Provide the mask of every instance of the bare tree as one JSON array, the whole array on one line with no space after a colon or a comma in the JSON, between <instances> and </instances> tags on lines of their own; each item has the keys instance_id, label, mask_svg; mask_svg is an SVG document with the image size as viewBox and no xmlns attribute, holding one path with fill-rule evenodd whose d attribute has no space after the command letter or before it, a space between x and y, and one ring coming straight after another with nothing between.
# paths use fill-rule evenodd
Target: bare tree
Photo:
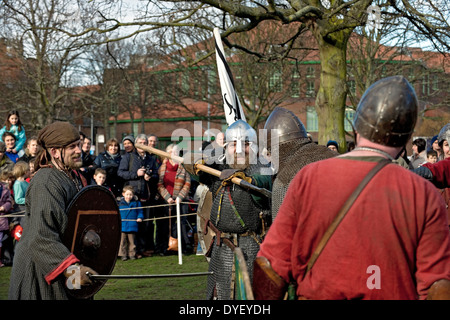
<instances>
[{"instance_id":1,"label":"bare tree","mask_svg":"<svg viewBox=\"0 0 450 320\"><path fill-rule=\"evenodd\" d=\"M75 37L70 35L79 32L89 27L83 21L93 21L97 9L92 1L84 0L75 1L63 0L38 0L34 1L20 0L5 0L0 7L1 37L9 39L12 46L16 46L17 61L21 62L18 66L27 82L21 84L15 83L14 94L7 103L26 113L27 124L29 129L38 129L48 123L57 119L73 120L74 113L68 105L71 101L68 97L73 91L66 89L80 82L76 77L77 65L82 54L84 46L88 45L97 37L97 33L80 35Z\"/></svg>"},{"instance_id":2,"label":"bare tree","mask_svg":"<svg viewBox=\"0 0 450 320\"><path fill-rule=\"evenodd\" d=\"M191 28L198 28L212 32L214 26L221 27L223 40L228 46L241 49L248 53L261 56L261 52L250 51L246 45L233 42L232 34L246 32L258 27L263 21L276 21L297 30L293 37L290 33L279 34L279 41L273 45L277 48L276 53L269 55L267 59L271 61L288 56L303 30L308 29L316 41L320 56L321 66L320 87L317 94L315 106L319 119L319 143L325 143L327 139L339 137L339 144L345 147L344 115L347 94L346 71L346 50L349 39L355 28L366 24L368 15L367 11L371 5L377 3L372 0L362 0L346 1L342 0L330 1L305 0L301 1L233 1L215 0L187 1L174 0L170 1L141 1L145 6L138 18L134 21L126 23L105 16L105 22L116 27L126 27L137 24L142 30L154 30L158 28L166 28L166 37L161 38L161 45L180 43ZM427 39L440 50L448 50L449 44L448 2L437 0L427 0L405 1L390 0L386 3L385 11L402 19L407 19L415 27L410 31L421 40ZM436 2L442 2L442 6Z\"/></svg>"},{"instance_id":3,"label":"bare tree","mask_svg":"<svg viewBox=\"0 0 450 320\"><path fill-rule=\"evenodd\" d=\"M376 1L376 8L379 22L369 24L365 26L356 28L355 32L349 41L348 50L348 96L351 102L351 107L356 108L359 98L372 83L383 77L401 74L405 76L416 89L420 104L419 122L416 128L416 134L427 136L427 132L438 132L443 125L447 123L447 119L439 119L439 115L445 114L445 109L449 112L450 95L448 84L450 77L447 73L449 58L448 54L439 52L446 48L437 46L432 41L440 41L431 38L431 34L423 34L416 29L416 25L408 19L403 19L403 14L399 14L390 7L390 2ZM446 12L444 7L441 13ZM427 37L432 40L427 41Z\"/></svg>"}]
</instances>

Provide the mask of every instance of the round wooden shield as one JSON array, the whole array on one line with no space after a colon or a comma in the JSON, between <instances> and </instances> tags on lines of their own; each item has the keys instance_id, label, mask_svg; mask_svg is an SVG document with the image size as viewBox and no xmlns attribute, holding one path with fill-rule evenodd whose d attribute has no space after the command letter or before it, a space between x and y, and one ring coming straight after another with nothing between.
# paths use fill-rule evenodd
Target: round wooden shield
<instances>
[{"instance_id":1,"label":"round wooden shield","mask_svg":"<svg viewBox=\"0 0 450 320\"><path fill-rule=\"evenodd\" d=\"M119 209L115 197L107 188L101 186L93 185L84 188L76 195L69 205L67 212L68 218L68 225L63 237L63 242L75 256L79 259L81 264L91 268L99 274L106 275L111 274L114 268L117 257L120 244L121 232L121 218ZM79 289L67 289L68 294L74 298L81 299L90 298L102 288L107 280L93 280L92 285L87 286L83 286Z\"/></svg>"},{"instance_id":2,"label":"round wooden shield","mask_svg":"<svg viewBox=\"0 0 450 320\"><path fill-rule=\"evenodd\" d=\"M211 228L206 228L206 223L210 217L210 213L212 205L212 194L206 186L203 190L202 190L198 204L197 217L197 228L198 240L201 246L203 254L206 254L208 251L215 235ZM206 257L207 261L209 262L210 257ZM207 230L205 234L205 229Z\"/></svg>"}]
</instances>

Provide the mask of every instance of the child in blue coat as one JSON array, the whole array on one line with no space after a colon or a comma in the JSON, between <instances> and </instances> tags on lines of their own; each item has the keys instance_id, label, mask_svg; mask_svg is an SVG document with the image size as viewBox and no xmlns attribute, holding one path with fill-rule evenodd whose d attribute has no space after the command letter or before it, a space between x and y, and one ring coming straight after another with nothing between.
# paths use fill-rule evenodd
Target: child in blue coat
<instances>
[{"instance_id":1,"label":"child in blue coat","mask_svg":"<svg viewBox=\"0 0 450 320\"><path fill-rule=\"evenodd\" d=\"M123 197L119 203L119 207L121 215L122 223L121 243L120 244L119 255L123 261L128 260L128 256L131 260L136 259L136 234L138 230L138 223L142 221L143 217L143 210L141 207L141 202L135 199L135 195L134 190L132 186L125 186L122 193Z\"/></svg>"}]
</instances>

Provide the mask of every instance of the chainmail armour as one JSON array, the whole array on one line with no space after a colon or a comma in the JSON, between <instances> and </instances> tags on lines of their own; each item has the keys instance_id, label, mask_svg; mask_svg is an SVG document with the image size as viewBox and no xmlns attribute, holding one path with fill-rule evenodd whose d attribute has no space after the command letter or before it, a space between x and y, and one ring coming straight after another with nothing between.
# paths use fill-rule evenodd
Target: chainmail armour
<instances>
[{"instance_id":1,"label":"chainmail armour","mask_svg":"<svg viewBox=\"0 0 450 320\"><path fill-rule=\"evenodd\" d=\"M293 139L281 144L273 149L271 152L272 156L278 156L279 168L273 183L272 192L272 221L274 220L277 214L285 196L291 181L302 167L310 163L337 156L336 152L332 151L325 146L315 144L305 137L300 139Z\"/></svg>"},{"instance_id":2,"label":"chainmail armour","mask_svg":"<svg viewBox=\"0 0 450 320\"><path fill-rule=\"evenodd\" d=\"M270 215L270 206L267 200L267 207L262 207L254 201L251 195L251 191L234 184L220 188L221 184L221 180L209 175L201 174L200 181L209 187L213 196L213 200L210 217L211 222L222 234L222 238L228 238L237 246L241 248L245 258L250 278L252 281L253 269L253 264L259 249L260 235L262 228L262 224L260 214ZM216 238L213 241L209 266L209 270L214 273L208 277L207 286L207 299L214 299L216 290L216 297L220 300L228 300L232 298L231 283L234 260L234 255L232 249L221 240L218 246ZM248 177L254 174L261 174L260 170L263 166L258 163L247 168L244 172ZM223 170L230 167L224 164L214 165L217 170ZM232 205L231 200L242 221L241 222ZM254 232L253 236L248 235L248 231Z\"/></svg>"}]
</instances>

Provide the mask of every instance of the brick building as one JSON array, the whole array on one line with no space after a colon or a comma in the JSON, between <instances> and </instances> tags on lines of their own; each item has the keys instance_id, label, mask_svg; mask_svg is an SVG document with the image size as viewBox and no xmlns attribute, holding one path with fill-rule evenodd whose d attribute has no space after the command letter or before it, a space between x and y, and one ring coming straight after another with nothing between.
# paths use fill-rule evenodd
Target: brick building
<instances>
[{"instance_id":1,"label":"brick building","mask_svg":"<svg viewBox=\"0 0 450 320\"><path fill-rule=\"evenodd\" d=\"M172 80L174 90L180 90L187 85L191 96L179 98L184 109L173 103L163 103L163 108L159 108L142 119L139 109L135 110L132 121L129 111L110 118L111 135L120 138L133 132L138 133L156 134L160 139L160 149L169 143L173 135L177 136L179 130L187 131L193 140L207 137L208 128L223 130L227 128L220 100L210 103L196 91L203 90L212 91L217 97L220 90L220 85L214 71L214 65L195 68L195 73L203 73L203 78L189 81L185 69L174 68L169 59L148 71L157 73L162 84ZM423 51L419 48L403 48L399 54L397 48L386 48L390 50L380 50L386 56L377 56L373 62L377 69L376 79L396 74L403 74L414 86L420 102L421 116L418 122L414 136L431 137L450 119L450 94L449 59L440 53ZM265 78L267 88L272 91L274 97L278 96L280 101L278 105L293 111L301 120L316 142L318 135L318 121L315 109L315 99L320 79L320 61L317 51L312 51L303 55L301 60L285 64L279 71L270 69L270 75ZM349 56L348 89L345 129L348 133L348 141L352 141L352 122L355 108L362 93L361 84L364 80L359 79L352 71L356 58ZM245 62L239 60L239 56L230 53L229 63L234 75L237 92L244 99L249 96L243 83L247 70L244 69ZM268 113L260 118L259 128L263 126ZM212 85L206 85L204 79L210 79L213 73ZM393 49L397 54L392 54Z\"/></svg>"}]
</instances>

